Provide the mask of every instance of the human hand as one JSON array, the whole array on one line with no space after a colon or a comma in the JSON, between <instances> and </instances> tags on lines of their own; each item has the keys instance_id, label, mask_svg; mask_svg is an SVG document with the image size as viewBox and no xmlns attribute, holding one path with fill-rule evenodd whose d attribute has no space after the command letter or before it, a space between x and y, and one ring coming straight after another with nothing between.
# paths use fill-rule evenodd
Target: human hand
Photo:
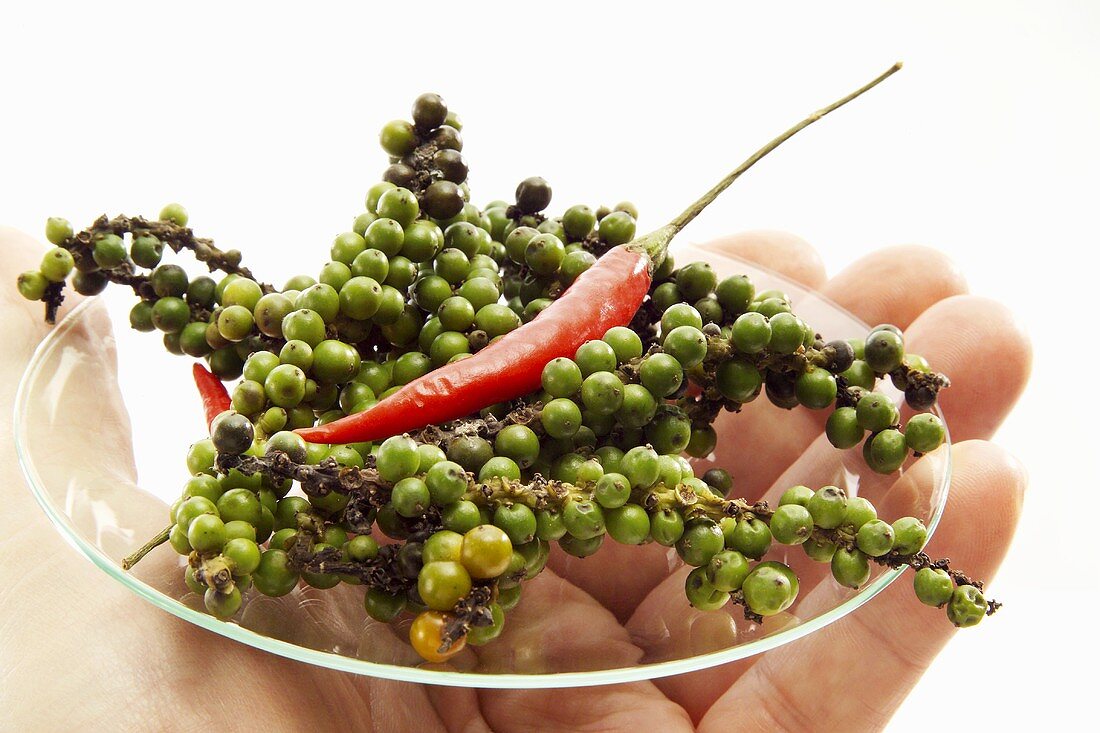
<instances>
[{"instance_id":1,"label":"human hand","mask_svg":"<svg viewBox=\"0 0 1100 733\"><path fill-rule=\"evenodd\" d=\"M0 666L7 680L0 697L16 729L49 730L80 725L93 730L184 729L212 723L231 730L492 728L502 730L654 727L699 728L876 729L885 721L954 630L941 616L920 607L904 580L894 584L869 606L802 640L740 663L648 683L558 690L485 691L424 686L360 677L298 664L212 635L150 607L95 573L57 536L26 490L16 465L10 435L0 433L3 502L0 571L10 581L0 604ZM907 342L953 379L954 386L940 397L954 437L954 481L949 505L930 549L980 577L992 576L1012 535L1026 478L1017 463L985 441L1006 415L1026 382L1031 349L1003 307L962 294L963 281L941 255L919 248L894 248L871 255L827 282L818 257L802 242L785 234L749 233L713 243L711 247L755 261L823 292L868 322L893 322L907 329ZM669 580L665 547L620 548L611 543L585 562L556 554L549 570L531 583L505 631L537 640L541 653L619 655L625 664L641 659L649 626L687 609L679 573ZM126 451L103 456L102 445L129 445L129 428L116 393L102 385L114 383L111 353L105 349L102 363L88 367L87 411L69 404L78 420L88 420L92 438L66 446L58 465L99 465L122 490L134 493L134 507L152 534L163 522L164 506L133 488L133 463ZM760 401L737 418L739 439L726 457L738 468L738 492L752 497L812 467L818 425L809 417L803 430L770 430L774 409ZM10 413L15 386L33 347L45 332L39 307L22 301L11 287L0 289L7 349L1 357L0 409ZM0 251L6 252L0 282L12 283L17 273L37 263L42 246L11 230L0 230ZM173 558L166 553L143 562L142 577L168 590L181 583ZM803 583L804 602L829 604L834 585ZM917 468L900 480L914 492L931 477ZM808 673L827 663L829 674ZM629 564L632 573L608 573Z\"/></svg>"}]
</instances>

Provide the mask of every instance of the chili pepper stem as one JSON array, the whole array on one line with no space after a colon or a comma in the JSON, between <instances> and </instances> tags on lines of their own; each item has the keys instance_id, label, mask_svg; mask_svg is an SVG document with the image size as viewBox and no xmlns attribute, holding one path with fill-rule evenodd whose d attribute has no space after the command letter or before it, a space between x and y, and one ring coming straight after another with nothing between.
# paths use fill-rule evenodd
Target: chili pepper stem
<instances>
[{"instance_id":1,"label":"chili pepper stem","mask_svg":"<svg viewBox=\"0 0 1100 733\"><path fill-rule=\"evenodd\" d=\"M168 541L171 526L168 526L152 538L136 551L122 560L121 564L122 570L129 570L135 565L147 554L158 546Z\"/></svg>"},{"instance_id":2,"label":"chili pepper stem","mask_svg":"<svg viewBox=\"0 0 1100 733\"><path fill-rule=\"evenodd\" d=\"M653 270L660 265L664 258L671 240L736 180L760 160L803 129L875 87L902 68L902 62L897 62L879 76L853 92L808 116L769 142L754 153L664 227L636 239L627 246L650 256Z\"/></svg>"}]
</instances>

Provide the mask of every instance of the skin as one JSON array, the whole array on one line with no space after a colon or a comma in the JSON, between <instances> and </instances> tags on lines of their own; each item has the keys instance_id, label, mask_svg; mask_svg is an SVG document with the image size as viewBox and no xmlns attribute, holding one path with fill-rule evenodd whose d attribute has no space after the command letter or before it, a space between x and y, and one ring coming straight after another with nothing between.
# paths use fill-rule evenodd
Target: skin
<instances>
[{"instance_id":1,"label":"skin","mask_svg":"<svg viewBox=\"0 0 1100 733\"><path fill-rule=\"evenodd\" d=\"M165 721L174 730L199 730L216 723L220 730L529 730L534 720L543 731L649 729L659 720L661 730L876 730L882 727L955 630L941 615L918 604L907 581L895 583L868 606L808 637L738 663L657 681L596 688L500 691L421 686L340 673L285 660L202 630L137 600L118 584L109 582L66 545L23 486L6 418L0 422L0 576L8 579L0 601L0 708L14 730L147 730L150 720ZM787 233L751 231L712 242L708 248L753 260L823 292L870 323L893 322L905 329L908 344L953 379L941 402L953 432L955 477L946 514L928 550L979 577L991 579L1004 556L1018 520L1027 476L1017 461L987 440L1011 410L1027 381L1031 356L1029 340L1003 305L966 294L965 280L944 255L922 247L893 247L870 254L829 280L811 245ZM669 577L663 547L624 547L608 541L599 554L582 562L554 550L549 570L532 582L504 630L514 644L528 634L548 656L594 652L625 664L641 659L647 631L684 611L683 569ZM736 417L739 440L722 449L721 463L737 467L738 495L775 497L786 485L812 482L815 456L832 449L815 438L825 417L805 411L802 426L784 416L784 431L772 432L776 411L762 398ZM75 441L58 460L97 465L129 498L153 533L163 521L163 505L135 489L128 421L115 387L113 356L108 350L100 364L87 365L88 395L75 395L74 420L96 433L97 441ZM15 386L35 345L46 333L39 304L24 302L12 287L0 287L1 331L6 348L0 351L0 414L11 415ZM19 272L36 266L45 245L30 236L0 227L0 283L11 284ZM904 497L927 490L932 478L919 463L902 478L880 508L885 516L904 511ZM144 579L167 590L181 583L168 552L154 553L138 567ZM806 603L828 605L838 589L815 567L798 568ZM806 674L812 664L829 663L830 674ZM243 678L250 681L247 694L234 694ZM104 444L120 447L111 457L98 450ZM484 663L494 652L491 644L480 651Z\"/></svg>"}]
</instances>

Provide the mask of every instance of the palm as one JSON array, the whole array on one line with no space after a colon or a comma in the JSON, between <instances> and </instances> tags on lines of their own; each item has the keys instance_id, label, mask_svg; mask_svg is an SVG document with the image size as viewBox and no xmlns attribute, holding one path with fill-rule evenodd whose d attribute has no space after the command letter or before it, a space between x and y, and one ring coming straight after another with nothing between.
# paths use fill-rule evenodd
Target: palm
<instances>
[{"instance_id":1,"label":"palm","mask_svg":"<svg viewBox=\"0 0 1100 733\"><path fill-rule=\"evenodd\" d=\"M939 614L922 613L905 583L894 584L867 612L857 612L817 634L754 659L664 680L596 688L496 691L421 686L366 678L301 665L214 636L145 605L89 569L55 534L21 485L11 448L5 448L0 566L10 585L0 604L0 662L9 683L0 694L5 709L27 730L89 722L91 728L144 729L151 718L182 728L213 720L234 729L474 729L504 730L653 727L713 728L874 729L881 726L952 632ZM907 329L907 343L951 376L955 386L940 400L955 436L953 492L932 547L979 576L990 576L1000 562L1013 530L1025 477L1015 462L985 441L1008 412L1026 382L1030 353L1027 341L1001 306L962 293L964 285L942 256L921 248L893 248L870 256L828 281L817 257L804 243L785 235L756 233L732 237L711 246L761 263L823 292L868 322L892 322ZM664 547L626 548L609 543L596 556L583 561L555 552L549 570L531 582L505 628L510 640L481 648L481 664L492 667L493 655L520 648L533 672L559 655L625 666L644 657L657 629L666 644L691 645L692 613L682 597L682 571L669 576ZM820 426L810 415L795 429L772 430L775 411L761 402L737 417L737 440L720 460L737 469L738 491L753 499L777 485L805 481L812 471ZM1 403L10 411L15 382L42 331L39 312L2 287L7 338ZM66 460L105 462L99 446L128 444L127 422L104 420L103 395L88 389L88 410L70 404L75 415L86 415L95 440L67 447ZM40 247L26 236L1 230L5 283L38 259ZM153 555L138 567L148 582L174 589L180 582L166 555ZM308 608L284 603L267 609L279 624L313 624L320 631L340 619L311 619ZM112 456L120 491L134 492L132 458L123 452ZM161 521L163 507L144 495L133 506L152 533ZM804 582L805 603L830 604L833 584ZM1000 521L974 528L967 520L979 511ZM906 490L921 490L922 471L908 472ZM405 653L382 633L379 653ZM807 675L808 666L829 664L830 674Z\"/></svg>"}]
</instances>

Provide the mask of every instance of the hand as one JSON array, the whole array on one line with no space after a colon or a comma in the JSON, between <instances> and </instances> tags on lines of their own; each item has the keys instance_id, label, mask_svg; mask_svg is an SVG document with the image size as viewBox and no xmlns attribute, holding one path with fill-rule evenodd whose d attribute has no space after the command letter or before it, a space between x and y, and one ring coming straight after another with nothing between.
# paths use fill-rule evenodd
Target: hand
<instances>
[{"instance_id":1,"label":"hand","mask_svg":"<svg viewBox=\"0 0 1100 733\"><path fill-rule=\"evenodd\" d=\"M221 730L463 730L683 729L879 730L954 630L941 615L919 605L908 582L898 581L866 607L806 638L738 663L661 680L596 688L501 691L421 686L350 675L292 662L206 632L140 601L87 565L55 532L22 483L6 418L0 422L0 498L0 575L8 580L0 602L1 707L15 730L90 729L195 729L215 723ZM996 303L966 295L962 278L942 255L920 247L896 247L875 252L828 281L813 249L790 235L759 232L729 237L708 246L760 263L822 292L869 323L892 322L906 329L907 342L954 382L940 399L953 435L954 476L949 505L928 551L979 577L990 579L1003 557L1018 518L1026 474L1014 460L987 440L1008 413L1027 381L1031 346L1008 312ZM629 663L640 659L654 625L670 632L673 643L691 643L668 619L685 617L681 571L669 578L663 547L624 548L608 542L597 556L583 562L555 552L549 569L530 584L504 633L528 636L543 655L592 653ZM724 458L738 469L737 493L753 498L809 472L821 426L809 415L802 429L769 430L775 410L762 399L737 416L739 439ZM86 418L97 439L69 444L56 467L99 466L132 500L151 536L163 522L164 505L134 489L132 456L125 450L104 456L102 445L129 445L129 427L114 385L112 355L105 351L103 363L88 367L88 391L73 398L96 407ZM0 355L0 413L10 416L15 387L33 348L46 332L40 306L21 300L13 286L17 273L36 265L43 247L25 235L0 228L0 299L6 348ZM167 550L150 556L139 566L145 579L168 590L181 584L175 560ZM829 604L835 585L802 582L807 603ZM918 466L898 481L913 491L926 491L930 476ZM492 644L481 649L482 663L491 663Z\"/></svg>"}]
</instances>

